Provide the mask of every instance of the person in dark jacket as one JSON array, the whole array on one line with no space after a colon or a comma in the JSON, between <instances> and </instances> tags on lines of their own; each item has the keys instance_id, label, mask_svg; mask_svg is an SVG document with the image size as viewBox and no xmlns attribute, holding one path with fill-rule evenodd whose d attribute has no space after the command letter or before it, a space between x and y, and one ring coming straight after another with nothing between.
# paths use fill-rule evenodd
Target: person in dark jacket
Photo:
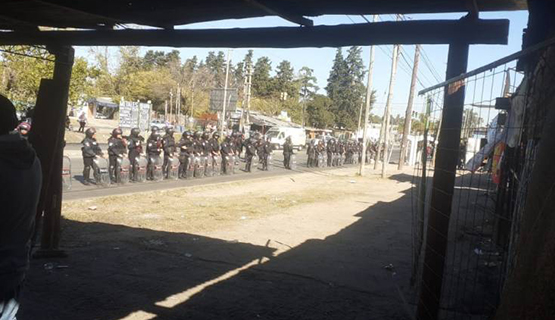
<instances>
[{"instance_id":1,"label":"person in dark jacket","mask_svg":"<svg viewBox=\"0 0 555 320\"><path fill-rule=\"evenodd\" d=\"M327 153L327 162L328 167L332 167L330 166L335 165L333 161L333 155L335 154L336 150L335 139L331 138L329 142L326 149Z\"/></svg>"},{"instance_id":2,"label":"person in dark jacket","mask_svg":"<svg viewBox=\"0 0 555 320\"><path fill-rule=\"evenodd\" d=\"M189 157L194 154L192 136L190 131L185 131L182 135L181 140L176 144L179 149L179 158L180 164L179 173L179 177L185 179L189 165Z\"/></svg>"},{"instance_id":3,"label":"person in dark jacket","mask_svg":"<svg viewBox=\"0 0 555 320\"><path fill-rule=\"evenodd\" d=\"M176 145L174 135L174 130L171 126L166 128L166 133L162 139L162 142L164 154L163 171L165 178L168 178L169 172L170 162L170 158L174 158L173 157L176 151Z\"/></svg>"},{"instance_id":4,"label":"person in dark jacket","mask_svg":"<svg viewBox=\"0 0 555 320\"><path fill-rule=\"evenodd\" d=\"M159 129L156 127L152 127L151 134L147 140L147 146L146 151L148 156L147 179L152 180L154 179L154 158L159 157L162 151L162 139L159 133Z\"/></svg>"},{"instance_id":5,"label":"person in dark jacket","mask_svg":"<svg viewBox=\"0 0 555 320\"><path fill-rule=\"evenodd\" d=\"M99 156L100 157L105 157L96 139L96 129L93 127L89 127L85 132L85 137L82 141L82 154L84 165L83 176L84 180L83 184L87 185L91 183L90 176L90 171L92 167L95 172L100 169L97 166L94 162L94 159Z\"/></svg>"},{"instance_id":6,"label":"person in dark jacket","mask_svg":"<svg viewBox=\"0 0 555 320\"><path fill-rule=\"evenodd\" d=\"M15 319L19 307L20 293L29 264L29 258L31 247L31 240L35 224L35 218L42 180L41 167L34 150L24 138L14 130L18 124L15 108L8 99L0 95L0 182L3 187L0 193L0 206L1 210L0 217L0 319Z\"/></svg>"},{"instance_id":7,"label":"person in dark jacket","mask_svg":"<svg viewBox=\"0 0 555 320\"><path fill-rule=\"evenodd\" d=\"M116 183L120 182L120 165L118 161L119 158L123 158L126 153L127 146L127 142L122 136L122 130L119 128L117 128L112 131L112 136L108 140L109 169L110 179L112 183Z\"/></svg>"},{"instance_id":8,"label":"person in dark jacket","mask_svg":"<svg viewBox=\"0 0 555 320\"><path fill-rule=\"evenodd\" d=\"M144 137L140 136L140 128L132 128L130 134L127 140L128 140L128 157L132 168L131 173L132 173L131 180L133 181L137 181L137 177L136 175L138 171L138 159L142 153L143 149L142 145L144 141Z\"/></svg>"},{"instance_id":9,"label":"person in dark jacket","mask_svg":"<svg viewBox=\"0 0 555 320\"><path fill-rule=\"evenodd\" d=\"M316 152L317 154L316 149L315 141L313 138L307 148L307 167L315 167L316 165Z\"/></svg>"},{"instance_id":10,"label":"person in dark jacket","mask_svg":"<svg viewBox=\"0 0 555 320\"><path fill-rule=\"evenodd\" d=\"M284 143L283 150L284 162L284 166L285 168L290 170L291 169L290 164L291 160L291 156L293 153L293 147L292 143L291 138L289 135L286 139L286 142Z\"/></svg>"},{"instance_id":11,"label":"person in dark jacket","mask_svg":"<svg viewBox=\"0 0 555 320\"><path fill-rule=\"evenodd\" d=\"M229 174L228 169L228 161L233 161L233 160L229 158L234 155L233 145L232 147L233 142L230 136L226 136L224 141L220 146L220 152L222 159L222 167L223 171L225 174Z\"/></svg>"},{"instance_id":12,"label":"person in dark jacket","mask_svg":"<svg viewBox=\"0 0 555 320\"><path fill-rule=\"evenodd\" d=\"M269 160L270 155L272 154L273 148L270 142L270 138L268 136L265 141L264 139L261 144L262 156L262 160L263 170L266 171L268 170Z\"/></svg>"},{"instance_id":13,"label":"person in dark jacket","mask_svg":"<svg viewBox=\"0 0 555 320\"><path fill-rule=\"evenodd\" d=\"M251 167L253 158L256 154L257 151L256 142L253 137L249 138L249 139L245 140L245 150L246 162L245 171L250 172L251 172Z\"/></svg>"}]
</instances>

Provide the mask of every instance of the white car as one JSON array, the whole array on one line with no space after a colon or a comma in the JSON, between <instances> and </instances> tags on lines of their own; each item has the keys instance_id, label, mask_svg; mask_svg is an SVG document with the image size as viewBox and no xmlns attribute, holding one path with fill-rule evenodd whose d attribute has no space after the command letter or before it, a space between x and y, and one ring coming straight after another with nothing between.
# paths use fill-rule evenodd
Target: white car
<instances>
[{"instance_id":1,"label":"white car","mask_svg":"<svg viewBox=\"0 0 555 320\"><path fill-rule=\"evenodd\" d=\"M152 120L150 124L150 127L156 127L161 130L162 130L166 128L166 125L164 121L160 120Z\"/></svg>"}]
</instances>

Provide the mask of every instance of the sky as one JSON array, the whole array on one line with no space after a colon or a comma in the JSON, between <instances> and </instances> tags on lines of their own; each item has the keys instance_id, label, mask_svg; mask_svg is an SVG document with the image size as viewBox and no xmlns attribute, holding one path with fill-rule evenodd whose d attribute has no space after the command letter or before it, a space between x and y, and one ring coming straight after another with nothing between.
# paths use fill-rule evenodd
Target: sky
<instances>
[{"instance_id":1,"label":"sky","mask_svg":"<svg viewBox=\"0 0 555 320\"><path fill-rule=\"evenodd\" d=\"M324 89L335 56L336 48L304 48L290 49L254 48L254 59L265 55L271 59L274 70L281 60L289 60L297 73L303 65L313 69L320 89L319 93L326 94ZM473 45L470 49L468 70L474 69L520 50L522 42L522 34L528 19L528 11L480 13L480 19L495 19L504 18L510 20L510 28L508 45ZM427 61L421 58L418 76L417 90L434 85L444 80L448 49L448 45L424 45L422 48ZM373 87L376 91L377 97L372 113L379 115L383 114L390 77L392 46L376 46L373 79ZM400 58L393 95L392 110L392 115L403 114L406 107L409 93L413 59L415 46L402 46L402 58ZM192 24L185 27L189 29L266 27L277 26L296 26L278 17L265 17ZM358 23L365 23L362 16L332 15L312 18L315 25L330 25ZM195 55L200 59L204 58L209 51L223 51L227 53L228 48L178 48L182 61ZM419 20L428 19L459 19L465 13L455 13L451 14L430 14L406 15L407 19ZM249 48L231 50L231 57L232 63L237 63L243 59ZM91 59L88 48L84 47L77 47L76 55ZM365 46L363 50L362 56L367 69L369 61L369 47ZM143 47L141 51L154 50L170 51L176 48L166 47ZM416 96L414 110L421 110L423 103L422 98ZM393 15L381 15L380 20L394 20Z\"/></svg>"}]
</instances>

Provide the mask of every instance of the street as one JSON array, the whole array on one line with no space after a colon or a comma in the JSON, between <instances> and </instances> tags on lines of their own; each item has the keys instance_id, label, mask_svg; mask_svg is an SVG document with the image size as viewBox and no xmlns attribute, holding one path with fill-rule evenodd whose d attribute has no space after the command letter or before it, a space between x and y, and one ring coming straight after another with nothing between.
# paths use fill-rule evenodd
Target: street
<instances>
[{"instance_id":1,"label":"street","mask_svg":"<svg viewBox=\"0 0 555 320\"><path fill-rule=\"evenodd\" d=\"M63 154L71 159L71 189L64 191L63 200L69 200L139 192L177 188L182 187L233 181L254 179L275 176L292 172L284 169L282 151L278 150L273 152L272 171L262 171L253 167L252 173L248 173L244 171L245 165L244 159L241 159L240 169L235 175L223 175L211 177L205 177L201 179L180 180L146 181L142 183L131 183L124 185L112 185L108 187L104 187L92 185L87 186L83 184L83 163L81 153L81 144L67 144ZM306 163L307 159L306 149L296 152L297 166L296 172L319 171L333 169L331 168L308 168ZM391 158L391 163L397 163L399 152L398 148L394 148ZM103 151L107 150L107 144L99 144Z\"/></svg>"}]
</instances>

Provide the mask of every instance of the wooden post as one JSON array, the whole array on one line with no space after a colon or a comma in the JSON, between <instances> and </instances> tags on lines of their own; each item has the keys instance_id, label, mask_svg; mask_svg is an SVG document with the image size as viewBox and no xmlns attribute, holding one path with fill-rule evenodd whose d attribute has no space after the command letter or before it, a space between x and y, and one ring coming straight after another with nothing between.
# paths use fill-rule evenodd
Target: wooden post
<instances>
[{"instance_id":1,"label":"wooden post","mask_svg":"<svg viewBox=\"0 0 555 320\"><path fill-rule=\"evenodd\" d=\"M53 79L42 79L33 120L33 129L30 135L30 140L35 148L42 167L43 180L40 199L37 209L37 221L40 222L40 218L43 217L42 224L41 247L35 254L36 257L42 257L65 256L63 252L58 249L61 231L60 227L61 215L62 187L62 163L65 128L64 124L67 111L69 88L74 57L74 51L72 47L61 46L63 47L49 47L48 50L56 56L53 75Z\"/></svg>"},{"instance_id":2,"label":"wooden post","mask_svg":"<svg viewBox=\"0 0 555 320\"><path fill-rule=\"evenodd\" d=\"M412 114L412 110L415 90L417 78L419 61L420 53L420 45L416 45L415 50L413 69L409 95L405 116L404 127L401 145L400 153L400 157L398 166L398 170L402 170L403 168L406 156L406 149L408 137L410 134Z\"/></svg>"},{"instance_id":3,"label":"wooden post","mask_svg":"<svg viewBox=\"0 0 555 320\"><path fill-rule=\"evenodd\" d=\"M374 60L374 46L370 46L370 57L368 74L367 87L365 107L364 121L363 134L363 141L362 158L359 165L359 175L363 177L366 162L367 142L368 122L370 110L372 94L372 79ZM377 15L373 15L373 22L377 22Z\"/></svg>"},{"instance_id":4,"label":"wooden post","mask_svg":"<svg viewBox=\"0 0 555 320\"><path fill-rule=\"evenodd\" d=\"M421 290L417 310L417 320L437 320L440 307L444 268L448 242L449 222L453 198L454 185L455 181L465 96L465 84L463 80L452 84L445 88L444 99L444 105L442 117L442 125L440 129L437 157L435 165L426 243L423 272L420 286ZM446 78L449 79L466 72L467 68L469 45L465 43L452 43L449 48Z\"/></svg>"},{"instance_id":5,"label":"wooden post","mask_svg":"<svg viewBox=\"0 0 555 320\"><path fill-rule=\"evenodd\" d=\"M386 105L384 113L384 117L383 122L386 125L383 129L384 145L381 177L385 179L386 172L386 168L389 162L388 153L389 147L390 117L390 113L391 105L393 98L393 90L394 88L397 69L397 61L399 49L399 45L394 45L393 52L392 63L390 80L388 92L388 96L386 101Z\"/></svg>"}]
</instances>

